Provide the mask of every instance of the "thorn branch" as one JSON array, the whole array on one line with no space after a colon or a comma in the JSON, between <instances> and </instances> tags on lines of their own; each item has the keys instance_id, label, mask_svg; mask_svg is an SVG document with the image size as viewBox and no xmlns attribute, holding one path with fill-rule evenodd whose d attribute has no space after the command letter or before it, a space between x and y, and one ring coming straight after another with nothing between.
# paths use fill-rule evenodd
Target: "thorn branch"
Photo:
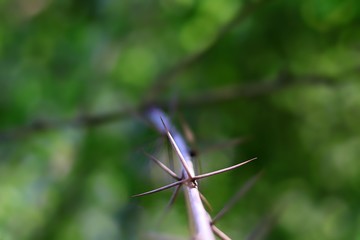
<instances>
[{"instance_id":1,"label":"thorn branch","mask_svg":"<svg viewBox=\"0 0 360 240\"><path fill-rule=\"evenodd\" d=\"M208 173L198 175L193 177L193 179L198 180L209 177L215 175L220 174L225 172L230 171L246 164L252 161L257 159L256 157L251 159L238 164L232 166L227 168L222 169Z\"/></svg>"},{"instance_id":2,"label":"thorn branch","mask_svg":"<svg viewBox=\"0 0 360 240\"><path fill-rule=\"evenodd\" d=\"M228 212L239 200L255 183L260 177L262 175L262 171L249 179L238 191L229 201L229 202L225 204L225 205L213 219L212 222L212 224L214 224Z\"/></svg>"},{"instance_id":3,"label":"thorn branch","mask_svg":"<svg viewBox=\"0 0 360 240\"><path fill-rule=\"evenodd\" d=\"M147 112L147 117L160 133L166 134L170 142L180 161L182 168L182 173L181 180L175 182L148 192L136 195L134 196L142 196L160 191L177 186L174 193L171 198L170 205L171 205L177 194L180 187L183 186L186 201L189 215L188 214L191 224L191 230L193 239L206 240L215 240L215 235L224 240L229 240L230 238L215 226L208 213L205 209L204 205L207 201L202 195L198 188L197 181L198 180L226 172L236 169L256 159L254 158L226 168L203 174L195 175L191 157L184 139L171 124L171 123L167 117L160 109L154 108L150 108ZM154 157L148 154L148 156L160 166L166 172L176 179L180 178L171 170Z\"/></svg>"},{"instance_id":4,"label":"thorn branch","mask_svg":"<svg viewBox=\"0 0 360 240\"><path fill-rule=\"evenodd\" d=\"M147 195L159 192L173 187L184 183L188 181L187 179L183 179L183 180L178 181L164 186L150 191L139 194L134 195L131 197L138 197Z\"/></svg>"},{"instance_id":5,"label":"thorn branch","mask_svg":"<svg viewBox=\"0 0 360 240\"><path fill-rule=\"evenodd\" d=\"M160 117L161 120L165 128L166 132L167 135L172 145L178 156L183 167L187 174L190 179L193 179L193 174L192 174L188 165L183 155L175 141L166 125L165 124L162 118Z\"/></svg>"},{"instance_id":6,"label":"thorn branch","mask_svg":"<svg viewBox=\"0 0 360 240\"><path fill-rule=\"evenodd\" d=\"M214 225L211 226L211 227L215 235L216 235L222 240L231 240L231 238L227 236L227 235Z\"/></svg>"},{"instance_id":7,"label":"thorn branch","mask_svg":"<svg viewBox=\"0 0 360 240\"><path fill-rule=\"evenodd\" d=\"M148 153L144 152L145 155L147 156L160 167L172 177L177 180L180 180L181 178L177 176L177 174L173 172L173 171L160 161L152 155Z\"/></svg>"}]
</instances>

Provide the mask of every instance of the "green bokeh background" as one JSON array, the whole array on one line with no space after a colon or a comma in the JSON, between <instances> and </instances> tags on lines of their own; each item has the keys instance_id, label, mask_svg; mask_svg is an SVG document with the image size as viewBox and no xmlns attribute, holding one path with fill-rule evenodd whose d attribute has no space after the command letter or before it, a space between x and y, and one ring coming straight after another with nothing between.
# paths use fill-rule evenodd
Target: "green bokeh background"
<instances>
[{"instance_id":1,"label":"green bokeh background","mask_svg":"<svg viewBox=\"0 0 360 240\"><path fill-rule=\"evenodd\" d=\"M181 194L172 209L161 223L156 224L171 195L169 191L138 199L130 198L135 194L166 184L171 180L147 160L139 149L145 149L167 163L167 143L135 113L136 106L144 103L144 97L152 93L156 77L185 59L205 49L205 54L181 69L155 95L180 128L181 119L185 119L195 135L203 172L215 170L257 156L258 160L237 170L202 181L201 189L212 205L214 215L249 178L262 169L265 173L256 184L217 225L233 239L250 239L251 233L270 228L263 239L302 239L311 240L360 239L360 78L360 3L355 0L266 0L260 1L242 0L134 0L130 1L98 0L0 0L0 240L37 239L150 239L149 235L156 239L163 235L188 239L189 235L185 204ZM129 108L135 110L92 126L62 124L64 120L85 116L100 115ZM235 147L206 152L210 145L238 137L247 138L244 143ZM227 100L199 101L231 88L236 96ZM249 12L218 39L218 32L241 11ZM273 89L261 88L278 84L283 87ZM246 10L250 4L257 6L253 11Z\"/></svg>"}]
</instances>

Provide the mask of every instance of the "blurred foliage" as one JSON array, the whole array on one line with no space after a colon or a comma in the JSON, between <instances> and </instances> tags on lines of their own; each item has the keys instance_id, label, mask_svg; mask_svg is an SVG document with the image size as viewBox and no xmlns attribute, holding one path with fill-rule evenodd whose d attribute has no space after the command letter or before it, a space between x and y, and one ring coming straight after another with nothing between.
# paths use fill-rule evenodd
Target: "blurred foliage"
<instances>
[{"instance_id":1,"label":"blurred foliage","mask_svg":"<svg viewBox=\"0 0 360 240\"><path fill-rule=\"evenodd\" d=\"M161 224L156 224L171 195L169 191L135 200L129 196L169 183L169 179L149 162L139 149L144 149L167 162L166 143L135 113L137 105L143 103L160 75L189 56L199 56L178 69L172 77L163 82L165 88L157 89L156 100L164 104L178 123L185 119L194 132L203 171L211 171L257 156L258 160L240 169L202 181L201 190L214 207L214 215L247 179L263 169L265 174L251 190L219 223L219 227L235 239L245 239L270 214L276 214L265 239L360 239L359 185L360 181L360 84L359 80L360 58L360 3L355 0L265 0L261 1L245 0L182 0L116 1L0 0L0 128L0 240L37 239L142 239L149 233L188 237L188 226L184 200L181 196ZM134 111L93 127L76 120L79 116L98 115L129 107ZM235 137L246 137L247 141L240 146L202 154L202 149ZM198 104L196 96L212 97L211 93L221 93L222 89L239 89L241 93L227 100L216 99ZM247 13L229 25L243 10ZM67 125L65 119L75 119L75 124ZM261 89L267 83L278 87ZM261 94L250 93L262 89Z\"/></svg>"}]
</instances>

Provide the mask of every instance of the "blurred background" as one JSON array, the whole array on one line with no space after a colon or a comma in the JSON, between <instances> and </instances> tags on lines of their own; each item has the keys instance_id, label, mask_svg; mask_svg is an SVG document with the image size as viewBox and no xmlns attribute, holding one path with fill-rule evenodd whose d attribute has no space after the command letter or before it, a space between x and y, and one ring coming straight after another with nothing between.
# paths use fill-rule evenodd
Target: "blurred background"
<instances>
[{"instance_id":1,"label":"blurred background","mask_svg":"<svg viewBox=\"0 0 360 240\"><path fill-rule=\"evenodd\" d=\"M202 173L212 171L255 157L259 159L242 168L201 181L201 190L213 207L212 216L216 214L247 180L263 169L263 175L238 203L218 222L218 227L234 239L304 239L309 240L330 239L360 239L360 135L360 3L355 0L221 0L136 0L128 1L94 0L0 0L0 236L0 240L37 239L163 239L189 239L189 232L184 200L181 193L174 206L160 222L163 211L171 195L170 190L141 198L130 196L170 183L171 179L145 157L142 148L168 164L168 144L142 117L141 108L149 103L161 106L172 118L179 128L185 123L191 128L196 139L192 145L197 151ZM233 139L241 139L240 145L229 144Z\"/></svg>"}]
</instances>

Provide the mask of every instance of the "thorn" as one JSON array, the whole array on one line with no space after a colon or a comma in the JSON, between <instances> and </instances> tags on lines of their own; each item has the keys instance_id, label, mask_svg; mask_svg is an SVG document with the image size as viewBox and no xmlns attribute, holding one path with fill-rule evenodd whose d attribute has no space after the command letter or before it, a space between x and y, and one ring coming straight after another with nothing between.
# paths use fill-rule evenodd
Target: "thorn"
<instances>
[{"instance_id":1,"label":"thorn","mask_svg":"<svg viewBox=\"0 0 360 240\"><path fill-rule=\"evenodd\" d=\"M167 150L168 158L169 168L174 171L175 167L174 164L173 151L171 143L168 141L167 140L167 136L163 136L165 137L166 148Z\"/></svg>"},{"instance_id":2,"label":"thorn","mask_svg":"<svg viewBox=\"0 0 360 240\"><path fill-rule=\"evenodd\" d=\"M172 195L168 204L166 208L166 210L169 210L175 201L179 191L181 187L181 185L178 185L175 189L175 190Z\"/></svg>"},{"instance_id":3,"label":"thorn","mask_svg":"<svg viewBox=\"0 0 360 240\"><path fill-rule=\"evenodd\" d=\"M139 194L134 195L131 197L138 197L147 195L162 191L170 188L184 183L190 180L186 179L183 179L183 180L178 181L164 186L150 191Z\"/></svg>"},{"instance_id":4,"label":"thorn","mask_svg":"<svg viewBox=\"0 0 360 240\"><path fill-rule=\"evenodd\" d=\"M179 116L180 123L182 128L182 132L184 133L184 136L187 141L189 144L189 148L188 153L192 159L195 164L195 175L201 172L201 164L199 160L194 158L198 156L197 146L196 145L196 140L195 135L193 131L186 120L185 121L184 115L180 113Z\"/></svg>"},{"instance_id":5,"label":"thorn","mask_svg":"<svg viewBox=\"0 0 360 240\"><path fill-rule=\"evenodd\" d=\"M252 189L251 188L263 173L261 170L259 173L252 177L248 180L246 182L238 191L219 212L213 219L212 222L212 224L214 224L230 210L248 190Z\"/></svg>"},{"instance_id":6,"label":"thorn","mask_svg":"<svg viewBox=\"0 0 360 240\"><path fill-rule=\"evenodd\" d=\"M159 218L159 220L157 222L157 226L159 226L161 222L164 218L166 214L170 209L175 201L179 191L182 185L177 185L174 191L175 192L173 192L169 202L168 203L166 207L163 211ZM182 177L183 179L183 175L182 173Z\"/></svg>"},{"instance_id":7,"label":"thorn","mask_svg":"<svg viewBox=\"0 0 360 240\"><path fill-rule=\"evenodd\" d=\"M164 126L169 139L178 156L183 167L187 174L190 179L193 179L193 176L181 152L172 136L165 124L162 118L160 117L161 120Z\"/></svg>"},{"instance_id":8,"label":"thorn","mask_svg":"<svg viewBox=\"0 0 360 240\"><path fill-rule=\"evenodd\" d=\"M222 169L208 173L203 174L199 175L193 177L194 180L197 180L205 178L222 173L235 169L248 163L252 161L257 159L256 157L251 159L238 164L234 165L233 166Z\"/></svg>"},{"instance_id":9,"label":"thorn","mask_svg":"<svg viewBox=\"0 0 360 240\"><path fill-rule=\"evenodd\" d=\"M196 140L195 141L195 136L191 128L190 127L182 114L180 114L179 117L183 132L184 132L184 135L187 141L192 145L194 144Z\"/></svg>"},{"instance_id":10,"label":"thorn","mask_svg":"<svg viewBox=\"0 0 360 240\"><path fill-rule=\"evenodd\" d=\"M164 127L165 131L166 132L170 132L165 123L164 122L163 118L160 116L160 119Z\"/></svg>"},{"instance_id":11,"label":"thorn","mask_svg":"<svg viewBox=\"0 0 360 240\"><path fill-rule=\"evenodd\" d=\"M211 205L204 195L199 191L200 197L201 199L210 211L213 211L213 209Z\"/></svg>"},{"instance_id":12,"label":"thorn","mask_svg":"<svg viewBox=\"0 0 360 240\"><path fill-rule=\"evenodd\" d=\"M167 205L163 211L163 212L160 217L158 222L158 226L159 225L165 216L166 214L171 208L175 201L177 196L178 196L179 191L182 185L177 185L175 189Z\"/></svg>"},{"instance_id":13,"label":"thorn","mask_svg":"<svg viewBox=\"0 0 360 240\"><path fill-rule=\"evenodd\" d=\"M259 223L257 225L250 233L246 238L246 240L258 240L265 239L266 235L268 235L278 220L279 218L280 213L279 210L272 210L274 211L267 214L267 215L263 217Z\"/></svg>"},{"instance_id":14,"label":"thorn","mask_svg":"<svg viewBox=\"0 0 360 240\"><path fill-rule=\"evenodd\" d=\"M189 151L191 152L189 153L192 158L193 164L194 162L195 169L195 173L198 174L202 172L202 167L201 160L197 152L197 150L193 150L195 149Z\"/></svg>"},{"instance_id":15,"label":"thorn","mask_svg":"<svg viewBox=\"0 0 360 240\"><path fill-rule=\"evenodd\" d=\"M177 176L177 174L175 173L160 161L157 159L152 155L144 151L144 154L148 157L160 167L176 180L180 180L181 178Z\"/></svg>"},{"instance_id":16,"label":"thorn","mask_svg":"<svg viewBox=\"0 0 360 240\"><path fill-rule=\"evenodd\" d=\"M227 235L214 225L211 225L211 227L215 235L217 235L220 239L225 240L231 240L231 238L227 236Z\"/></svg>"}]
</instances>

